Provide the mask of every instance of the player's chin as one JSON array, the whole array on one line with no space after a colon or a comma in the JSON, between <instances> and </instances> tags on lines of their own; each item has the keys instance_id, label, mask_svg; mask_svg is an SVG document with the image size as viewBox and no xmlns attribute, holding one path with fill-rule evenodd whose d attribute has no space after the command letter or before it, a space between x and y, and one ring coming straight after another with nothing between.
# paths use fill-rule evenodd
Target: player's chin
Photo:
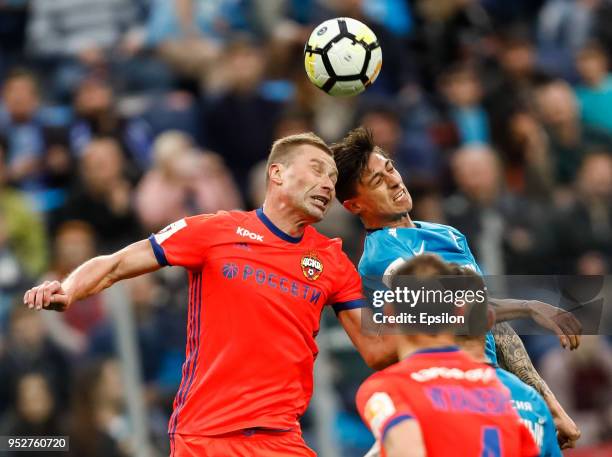
<instances>
[{"instance_id":1,"label":"player's chin","mask_svg":"<svg viewBox=\"0 0 612 457\"><path fill-rule=\"evenodd\" d=\"M329 205L323 206L311 203L307 205L306 211L314 223L321 221L324 217L329 209Z\"/></svg>"}]
</instances>

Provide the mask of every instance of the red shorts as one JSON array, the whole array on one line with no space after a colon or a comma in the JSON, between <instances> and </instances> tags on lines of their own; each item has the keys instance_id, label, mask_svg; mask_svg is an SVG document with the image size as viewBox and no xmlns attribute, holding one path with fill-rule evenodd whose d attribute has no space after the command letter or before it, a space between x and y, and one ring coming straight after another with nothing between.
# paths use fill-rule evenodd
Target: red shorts
<instances>
[{"instance_id":1,"label":"red shorts","mask_svg":"<svg viewBox=\"0 0 612 457\"><path fill-rule=\"evenodd\" d=\"M170 457L286 457L290 456L305 457L316 457L316 453L305 444L300 431L277 432L257 431L248 430L211 437L191 435L183 435L175 434L170 437L171 450Z\"/></svg>"}]
</instances>

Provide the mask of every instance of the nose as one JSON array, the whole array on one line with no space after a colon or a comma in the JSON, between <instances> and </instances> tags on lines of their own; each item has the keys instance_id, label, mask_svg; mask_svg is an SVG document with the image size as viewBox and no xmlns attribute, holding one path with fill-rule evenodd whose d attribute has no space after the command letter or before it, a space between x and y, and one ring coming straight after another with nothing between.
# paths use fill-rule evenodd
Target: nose
<instances>
[{"instance_id":1,"label":"nose","mask_svg":"<svg viewBox=\"0 0 612 457\"><path fill-rule=\"evenodd\" d=\"M327 191L331 192L335 189L335 185L333 180L329 176L325 176L321 185L321 188Z\"/></svg>"},{"instance_id":2,"label":"nose","mask_svg":"<svg viewBox=\"0 0 612 457\"><path fill-rule=\"evenodd\" d=\"M399 173L394 170L391 172L385 172L385 175L386 181L389 187L393 188L397 187L402 184L402 179Z\"/></svg>"}]
</instances>

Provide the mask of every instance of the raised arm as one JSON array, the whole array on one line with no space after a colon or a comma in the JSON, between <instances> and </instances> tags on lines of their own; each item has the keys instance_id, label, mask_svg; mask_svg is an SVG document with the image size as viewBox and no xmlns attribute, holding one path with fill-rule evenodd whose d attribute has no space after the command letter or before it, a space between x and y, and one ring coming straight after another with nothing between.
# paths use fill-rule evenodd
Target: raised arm
<instances>
[{"instance_id":1,"label":"raised arm","mask_svg":"<svg viewBox=\"0 0 612 457\"><path fill-rule=\"evenodd\" d=\"M68 276L63 282L55 281L47 281L27 291L24 295L24 304L32 309L49 309L59 311L64 311L74 302L98 293L120 280L137 276L160 268L150 243L148 240L140 240L113 254L100 256L91 259L81 265Z\"/></svg>"},{"instance_id":2,"label":"raised arm","mask_svg":"<svg viewBox=\"0 0 612 457\"><path fill-rule=\"evenodd\" d=\"M581 433L574 422L564 410L546 383L540 376L533 365L522 341L509 324L501 323L494 326L492 330L497 348L498 359L500 366L514 374L527 384L535 388L542 396L546 402L552 414L558 433L558 438L562 449L575 446L575 441L579 439Z\"/></svg>"},{"instance_id":3,"label":"raised arm","mask_svg":"<svg viewBox=\"0 0 612 457\"><path fill-rule=\"evenodd\" d=\"M543 302L535 300L501 299L490 297L489 303L495 311L497 322L504 322L509 320L525 318L530 318L540 326L553 332L557 335L561 343L564 348L576 349L580 343L580 336L582 332L582 326L578 319L575 318L572 313Z\"/></svg>"}]
</instances>

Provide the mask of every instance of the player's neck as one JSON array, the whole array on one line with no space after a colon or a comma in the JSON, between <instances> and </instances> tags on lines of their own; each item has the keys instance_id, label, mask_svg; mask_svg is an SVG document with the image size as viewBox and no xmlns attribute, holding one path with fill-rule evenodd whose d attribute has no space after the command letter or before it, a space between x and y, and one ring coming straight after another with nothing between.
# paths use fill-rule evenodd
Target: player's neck
<instances>
[{"instance_id":1,"label":"player's neck","mask_svg":"<svg viewBox=\"0 0 612 457\"><path fill-rule=\"evenodd\" d=\"M459 344L460 348L469 354L472 358L478 362L485 363L487 362L487 360L484 349L484 341L478 338L473 339L466 339Z\"/></svg>"},{"instance_id":2,"label":"player's neck","mask_svg":"<svg viewBox=\"0 0 612 457\"><path fill-rule=\"evenodd\" d=\"M417 227L411 219L409 213L405 213L400 215L395 219L392 220L386 219L362 217L362 222L364 226L367 230L375 230L383 228L412 228Z\"/></svg>"},{"instance_id":3,"label":"player's neck","mask_svg":"<svg viewBox=\"0 0 612 457\"><path fill-rule=\"evenodd\" d=\"M423 334L419 334L417 335L411 335L398 338L397 352L399 360L402 360L411 355L417 351L425 349L432 349L456 345L454 335L450 334L427 335Z\"/></svg>"},{"instance_id":4,"label":"player's neck","mask_svg":"<svg viewBox=\"0 0 612 457\"><path fill-rule=\"evenodd\" d=\"M298 238L302 236L307 225L309 225L311 222L298 213L290 206L279 202L268 202L267 198L263 205L263 211L265 215L276 227L289 236Z\"/></svg>"}]
</instances>

